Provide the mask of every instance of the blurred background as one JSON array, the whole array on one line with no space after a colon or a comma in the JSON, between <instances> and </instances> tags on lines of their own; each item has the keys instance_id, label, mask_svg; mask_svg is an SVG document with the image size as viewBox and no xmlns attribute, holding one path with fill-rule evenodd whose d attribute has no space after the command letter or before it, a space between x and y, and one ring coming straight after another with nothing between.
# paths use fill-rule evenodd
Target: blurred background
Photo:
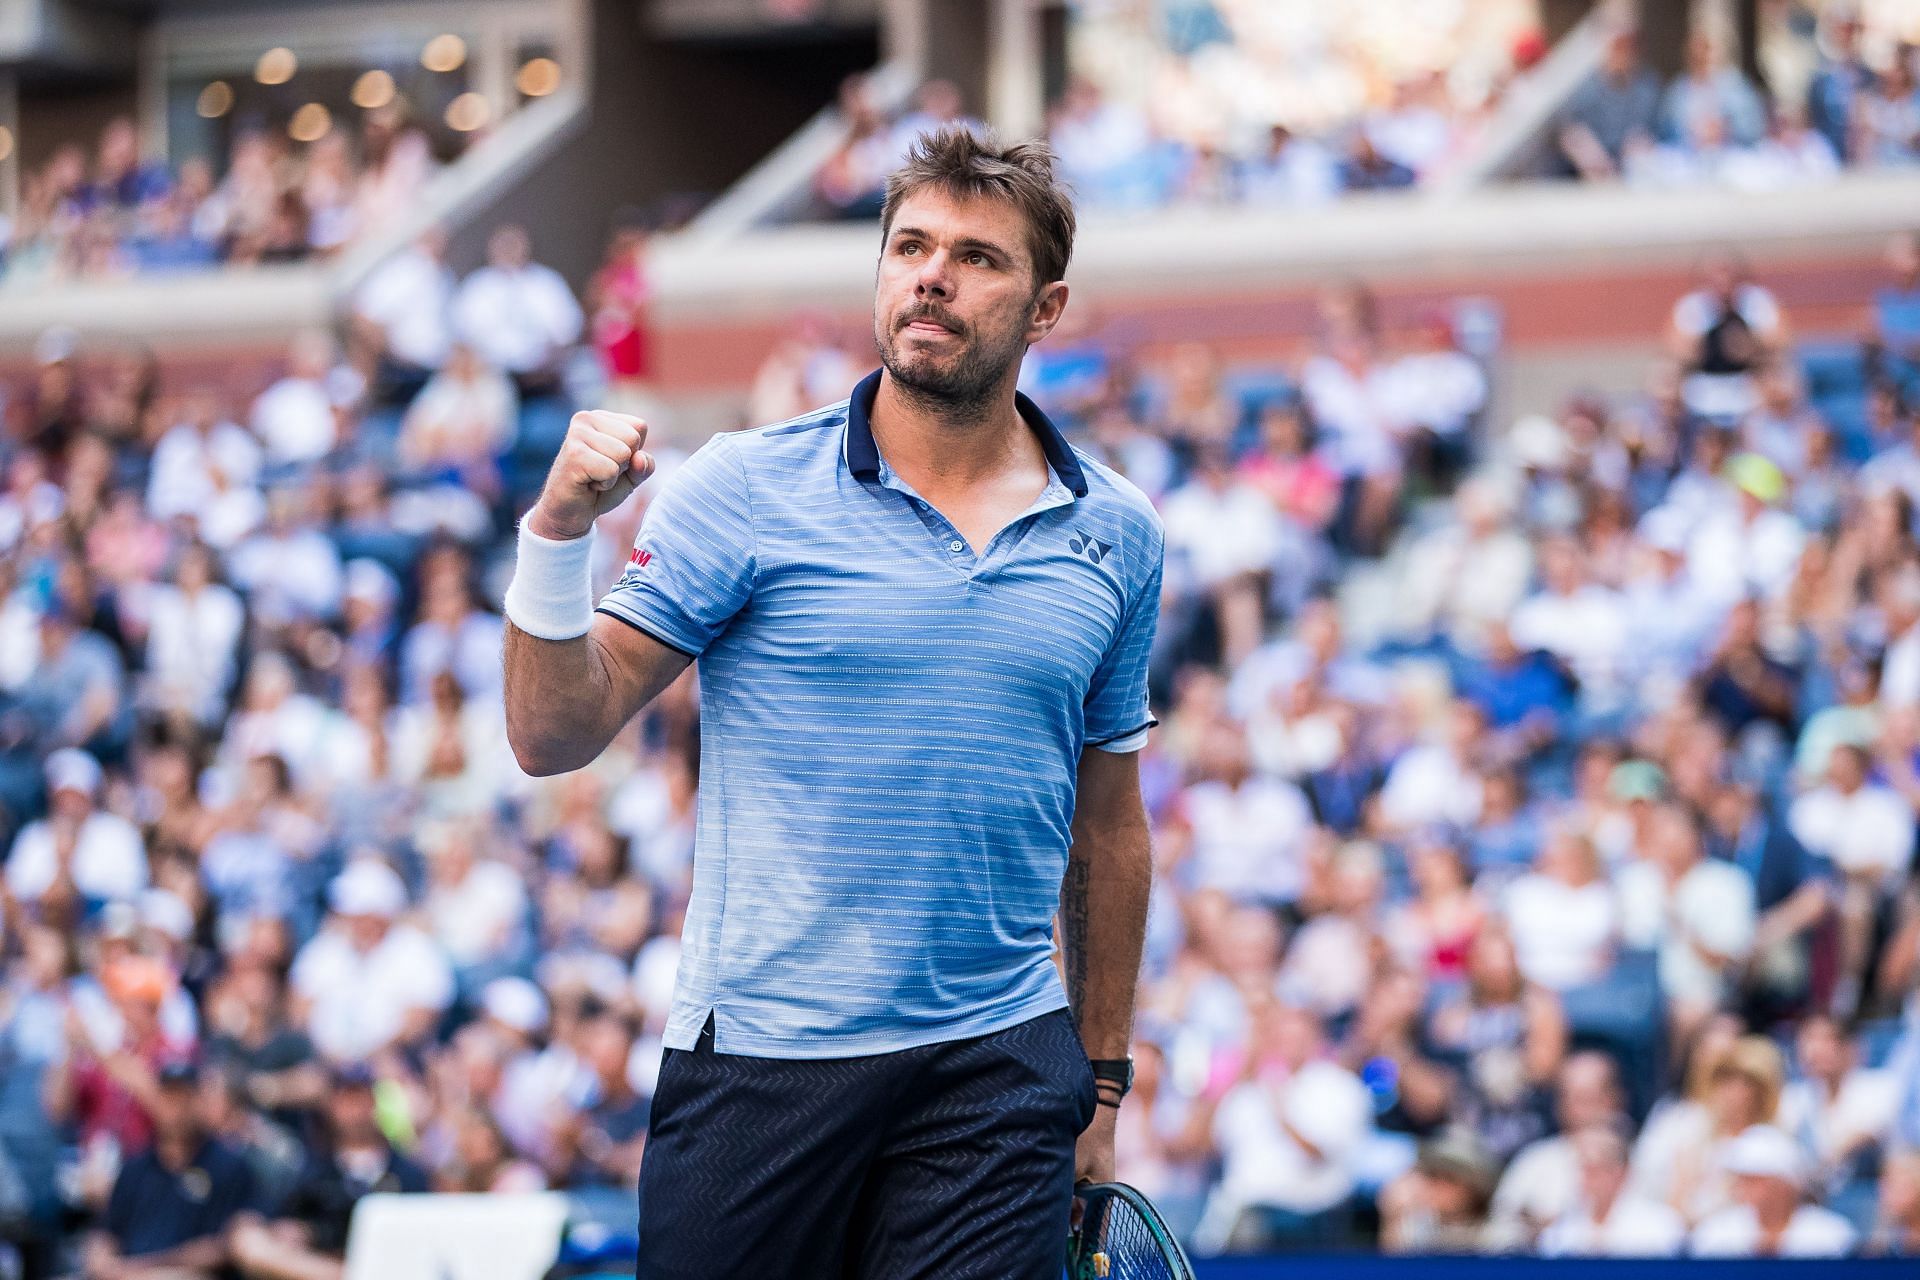
<instances>
[{"instance_id":1,"label":"blurred background","mask_svg":"<svg viewBox=\"0 0 1920 1280\"><path fill-rule=\"evenodd\" d=\"M0 11L0 1273L0 1278L631 1276L633 1194L689 885L700 752L690 676L578 774L530 780L504 744L498 647L512 533L576 407L646 413L666 473L705 437L832 403L875 364L868 313L882 181L918 130L960 120L1051 139L1083 214L1066 323L1027 359L1022 384L1081 444L1150 494L1167 523L1168 569L1153 687L1163 723L1143 759L1158 867L1119 1174L1154 1196L1211 1276L1301 1274L1306 1255L1910 1256L1920 1252L1920 522L1920 0L465 0L19 0ZM623 565L651 485L599 527L600 583Z\"/></svg>"}]
</instances>

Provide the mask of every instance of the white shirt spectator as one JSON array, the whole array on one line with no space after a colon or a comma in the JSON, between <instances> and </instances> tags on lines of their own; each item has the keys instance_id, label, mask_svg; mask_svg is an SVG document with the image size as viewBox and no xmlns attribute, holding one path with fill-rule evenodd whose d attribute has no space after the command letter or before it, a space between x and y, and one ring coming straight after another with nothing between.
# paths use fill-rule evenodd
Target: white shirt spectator
<instances>
[{"instance_id":1,"label":"white shirt spectator","mask_svg":"<svg viewBox=\"0 0 1920 1280\"><path fill-rule=\"evenodd\" d=\"M154 586L147 599L146 681L148 698L157 706L182 711L208 722L219 714L236 672L237 648L245 627L245 609L235 591L214 582L191 594L171 585Z\"/></svg>"},{"instance_id":2,"label":"white shirt spectator","mask_svg":"<svg viewBox=\"0 0 1920 1280\"><path fill-rule=\"evenodd\" d=\"M1522 603L1513 614L1510 629L1515 644L1522 650L1542 649L1565 662L1581 682L1583 701L1604 703L1616 691L1629 624L1623 600L1617 592L1593 583L1565 595L1542 591Z\"/></svg>"},{"instance_id":3,"label":"white shirt spectator","mask_svg":"<svg viewBox=\"0 0 1920 1280\"><path fill-rule=\"evenodd\" d=\"M1237 1085L1225 1096L1215 1116L1213 1137L1225 1163L1219 1193L1238 1206L1268 1206L1305 1214L1323 1212L1345 1201L1356 1185L1351 1162L1371 1129L1371 1097L1358 1077L1330 1062L1309 1063L1277 1087L1261 1080ZM1317 1154L1300 1145L1289 1129L1312 1144Z\"/></svg>"},{"instance_id":4,"label":"white shirt spectator","mask_svg":"<svg viewBox=\"0 0 1920 1280\"><path fill-rule=\"evenodd\" d=\"M339 611L345 575L335 543L315 527L282 530L265 530L248 539L229 556L228 569L232 581L246 592L256 618L282 623L300 618L327 619Z\"/></svg>"},{"instance_id":5,"label":"white shirt spectator","mask_svg":"<svg viewBox=\"0 0 1920 1280\"><path fill-rule=\"evenodd\" d=\"M476 270L464 280L454 301L454 328L461 339L476 349L492 367L514 373L529 373L547 366L556 352L576 342L582 332L583 314L566 282L556 271L535 262L512 271L490 265Z\"/></svg>"},{"instance_id":6,"label":"white shirt spectator","mask_svg":"<svg viewBox=\"0 0 1920 1280\"><path fill-rule=\"evenodd\" d=\"M1411 353L1389 366L1385 375L1385 396L1394 420L1428 429L1442 436L1455 436L1463 432L1486 403L1488 391L1486 378L1478 363L1457 349Z\"/></svg>"},{"instance_id":7,"label":"white shirt spectator","mask_svg":"<svg viewBox=\"0 0 1920 1280\"><path fill-rule=\"evenodd\" d=\"M1881 1140L1891 1131L1901 1100L1901 1081L1890 1071L1857 1067L1847 1074L1835 1096L1828 1097L1824 1087L1810 1080L1793 1080L1783 1091L1777 1122L1780 1128L1796 1137L1820 1163L1827 1163L1846 1155L1863 1138Z\"/></svg>"},{"instance_id":8,"label":"white shirt spectator","mask_svg":"<svg viewBox=\"0 0 1920 1280\"><path fill-rule=\"evenodd\" d=\"M130 900L147 887L149 873L145 850L139 831L128 821L110 812L94 809L81 822L71 857L72 879L82 894L91 899ZM6 882L13 895L22 901L35 902L53 885L60 864L54 827L45 819L28 824L16 837L5 867Z\"/></svg>"},{"instance_id":9,"label":"white shirt spectator","mask_svg":"<svg viewBox=\"0 0 1920 1280\"><path fill-rule=\"evenodd\" d=\"M329 454L338 440L338 427L334 399L324 379L289 376L274 383L254 402L250 425L265 445L269 458L276 463L312 462Z\"/></svg>"},{"instance_id":10,"label":"white shirt spectator","mask_svg":"<svg viewBox=\"0 0 1920 1280\"><path fill-rule=\"evenodd\" d=\"M384 332L389 352L396 361L419 368L437 369L445 362L452 339L450 313L455 287L454 275L443 261L415 245L403 250L376 267L362 286L354 304L357 314Z\"/></svg>"},{"instance_id":11,"label":"white shirt spectator","mask_svg":"<svg viewBox=\"0 0 1920 1280\"><path fill-rule=\"evenodd\" d=\"M1618 877L1623 938L1632 946L1658 949L1658 973L1666 997L1704 1005L1717 1002L1724 990L1724 974L1699 956L1695 944L1738 962L1752 946L1756 917L1753 886L1746 872L1733 864L1702 858L1672 885L1651 861L1635 861L1620 870Z\"/></svg>"},{"instance_id":12,"label":"white shirt spectator","mask_svg":"<svg viewBox=\"0 0 1920 1280\"><path fill-rule=\"evenodd\" d=\"M313 1003L306 1031L323 1057L336 1061L360 1061L391 1043L401 1032L409 1015L418 1010L444 1010L454 995L453 976L442 953L426 935L410 925L393 925L371 951L360 952L340 929L328 927L301 948L290 974L291 990Z\"/></svg>"},{"instance_id":13,"label":"white shirt spectator","mask_svg":"<svg viewBox=\"0 0 1920 1280\"><path fill-rule=\"evenodd\" d=\"M1674 1210L1660 1202L1624 1193L1616 1199L1605 1219L1597 1222L1585 1208L1573 1209L1549 1225L1541 1234L1537 1250L1542 1256L1667 1257L1678 1255L1687 1239L1686 1223Z\"/></svg>"},{"instance_id":14,"label":"white shirt spectator","mask_svg":"<svg viewBox=\"0 0 1920 1280\"><path fill-rule=\"evenodd\" d=\"M1235 482L1221 492L1200 482L1184 485L1168 498L1163 511L1167 553L1183 558L1202 587L1213 587L1239 575L1271 569L1280 550L1283 534L1279 515L1265 495L1251 486Z\"/></svg>"},{"instance_id":15,"label":"white shirt spectator","mask_svg":"<svg viewBox=\"0 0 1920 1280\"><path fill-rule=\"evenodd\" d=\"M403 461L418 466L495 456L511 442L516 423L517 397L512 381L500 372L482 367L468 377L457 377L448 369L433 375L407 408L401 427L400 449Z\"/></svg>"},{"instance_id":16,"label":"white shirt spectator","mask_svg":"<svg viewBox=\"0 0 1920 1280\"><path fill-rule=\"evenodd\" d=\"M1309 807L1298 787L1277 780L1250 778L1236 788L1221 782L1201 782L1189 787L1184 800L1191 829L1198 884L1238 899L1289 904L1298 898L1306 881L1301 842L1313 823Z\"/></svg>"},{"instance_id":17,"label":"white shirt spectator","mask_svg":"<svg viewBox=\"0 0 1920 1280\"><path fill-rule=\"evenodd\" d=\"M1397 435L1402 424L1398 417L1400 398L1394 387L1390 366L1375 364L1359 374L1329 356L1314 356L1302 370L1301 392L1314 420L1326 434L1321 448L1331 465L1344 475L1376 476L1392 472L1398 465Z\"/></svg>"},{"instance_id":18,"label":"white shirt spectator","mask_svg":"<svg viewBox=\"0 0 1920 1280\"><path fill-rule=\"evenodd\" d=\"M1789 829L1810 850L1827 858L1848 875L1894 877L1906 871L1912 859L1915 837L1915 814L1910 804L1896 791L1879 783L1868 782L1849 795L1829 784L1806 793L1795 800L1789 811Z\"/></svg>"},{"instance_id":19,"label":"white shirt spectator","mask_svg":"<svg viewBox=\"0 0 1920 1280\"><path fill-rule=\"evenodd\" d=\"M484 860L477 862L458 884L437 884L427 892L423 905L427 925L456 967L465 968L499 956L526 916L527 903L524 885L519 875L499 861Z\"/></svg>"},{"instance_id":20,"label":"white shirt spectator","mask_svg":"<svg viewBox=\"0 0 1920 1280\"><path fill-rule=\"evenodd\" d=\"M1248 162L1241 174L1241 196L1246 203L1258 205L1311 205L1329 201L1340 193L1340 181L1337 163L1329 150L1315 139L1294 136L1277 155L1271 151Z\"/></svg>"},{"instance_id":21,"label":"white shirt spectator","mask_svg":"<svg viewBox=\"0 0 1920 1280\"><path fill-rule=\"evenodd\" d=\"M1412 748L1399 758L1390 769L1379 798L1383 817L1395 827L1401 830L1433 824L1471 825L1479 816L1483 799L1483 781L1464 765L1448 746L1432 742Z\"/></svg>"},{"instance_id":22,"label":"white shirt spectator","mask_svg":"<svg viewBox=\"0 0 1920 1280\"><path fill-rule=\"evenodd\" d=\"M1795 1211L1780 1238L1775 1257L1834 1258L1849 1255L1856 1242L1856 1233L1850 1224L1836 1213L1814 1205L1803 1205ZM1741 1205L1727 1208L1703 1220L1691 1235L1690 1252L1694 1257L1755 1257L1761 1244L1761 1226L1752 1208Z\"/></svg>"},{"instance_id":23,"label":"white shirt spectator","mask_svg":"<svg viewBox=\"0 0 1920 1280\"><path fill-rule=\"evenodd\" d=\"M229 499L226 495L240 493L250 500L254 523L258 521L260 500L254 489L262 458L261 446L252 434L237 424L221 421L204 434L185 422L166 431L154 449L145 504L150 515L162 521L189 514L198 520L203 538L214 542L214 527L222 524L210 508Z\"/></svg>"},{"instance_id":24,"label":"white shirt spectator","mask_svg":"<svg viewBox=\"0 0 1920 1280\"><path fill-rule=\"evenodd\" d=\"M1504 901L1505 918L1514 944L1518 967L1528 980L1557 991L1599 979L1612 962L1613 948L1619 929L1619 913L1612 887L1600 879L1576 888L1554 877L1531 873L1517 878L1508 888Z\"/></svg>"},{"instance_id":25,"label":"white shirt spectator","mask_svg":"<svg viewBox=\"0 0 1920 1280\"><path fill-rule=\"evenodd\" d=\"M1790 583L1796 571L1804 548L1804 533L1795 517L1781 510L1766 510L1751 521L1744 520L1737 510L1725 509L1703 523L1690 540L1688 551L1689 578L1706 597L1727 602L1754 593L1771 600Z\"/></svg>"},{"instance_id":26,"label":"white shirt spectator","mask_svg":"<svg viewBox=\"0 0 1920 1280\"><path fill-rule=\"evenodd\" d=\"M1515 1155L1497 1184L1490 1214L1496 1222L1521 1224L1520 1229L1507 1234L1524 1238L1535 1227L1556 1222L1577 1209L1580 1198L1580 1173L1575 1145L1567 1134L1559 1134L1530 1143Z\"/></svg>"}]
</instances>

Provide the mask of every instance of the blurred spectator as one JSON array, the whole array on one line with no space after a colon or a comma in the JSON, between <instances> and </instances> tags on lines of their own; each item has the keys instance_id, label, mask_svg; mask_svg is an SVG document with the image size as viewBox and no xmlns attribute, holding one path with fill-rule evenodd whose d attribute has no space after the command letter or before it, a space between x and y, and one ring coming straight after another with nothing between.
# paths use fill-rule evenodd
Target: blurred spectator
<instances>
[{"instance_id":1,"label":"blurred spectator","mask_svg":"<svg viewBox=\"0 0 1920 1280\"><path fill-rule=\"evenodd\" d=\"M1903 1257L1920 1257L1920 1152L1905 1152L1889 1157L1883 1169L1879 1188L1878 1215L1865 1251L1874 1256Z\"/></svg>"},{"instance_id":2,"label":"blurred spectator","mask_svg":"<svg viewBox=\"0 0 1920 1280\"><path fill-rule=\"evenodd\" d=\"M435 226L412 244L386 259L369 274L353 300L353 320L358 334L378 359L377 392L387 404L408 400L445 362L452 342L451 312L457 282L446 263L446 230Z\"/></svg>"},{"instance_id":3,"label":"blurred spectator","mask_svg":"<svg viewBox=\"0 0 1920 1280\"><path fill-rule=\"evenodd\" d=\"M1539 1238L1543 1254L1550 1251L1545 1235L1583 1207L1589 1216L1562 1227L1555 1247L1560 1252L1586 1252L1592 1243L1576 1234L1592 1230L1605 1240L1609 1229L1632 1231L1643 1214L1635 1203L1618 1223L1609 1218L1625 1179L1627 1149L1619 1134L1626 1124L1624 1100L1616 1066L1605 1054L1589 1050L1568 1055L1559 1068L1554 1087L1555 1134L1538 1139L1521 1149L1507 1166L1492 1199L1491 1210L1500 1239L1525 1242ZM1611 1142L1595 1143L1588 1135L1604 1133ZM1683 1232L1676 1220L1672 1237L1676 1246Z\"/></svg>"},{"instance_id":4,"label":"blurred spectator","mask_svg":"<svg viewBox=\"0 0 1920 1280\"><path fill-rule=\"evenodd\" d=\"M488 241L487 264L465 278L453 300L453 331L490 366L508 373L522 395L552 394L558 389L563 355L582 334L583 318L579 303L558 273L532 260L530 239L523 227L508 223L495 230Z\"/></svg>"},{"instance_id":5,"label":"blurred spectator","mask_svg":"<svg viewBox=\"0 0 1920 1280\"><path fill-rule=\"evenodd\" d=\"M1853 1251L1855 1231L1838 1215L1803 1200L1804 1157L1789 1135L1770 1125L1755 1125L1742 1133L1728 1146L1722 1167L1733 1179L1733 1204L1701 1222L1691 1235L1690 1252L1697 1257L1841 1257Z\"/></svg>"},{"instance_id":6,"label":"blurred spectator","mask_svg":"<svg viewBox=\"0 0 1920 1280\"><path fill-rule=\"evenodd\" d=\"M1726 48L1710 34L1696 33L1686 43L1684 72L1669 85L1661 102L1660 125L1663 136L1669 140L1691 138L1706 120L1719 124L1732 144L1748 147L1760 141L1765 131L1765 107L1756 88L1729 58Z\"/></svg>"},{"instance_id":7,"label":"blurred spectator","mask_svg":"<svg viewBox=\"0 0 1920 1280\"><path fill-rule=\"evenodd\" d=\"M1238 1077L1217 1102L1211 1126L1225 1166L1200 1234L1218 1233L1226 1246L1237 1251L1338 1242L1346 1228L1339 1211L1354 1188L1352 1161L1370 1126L1370 1104L1365 1086L1353 1074L1324 1059L1324 1034L1318 1018L1308 1010L1270 999L1253 1010L1252 1042Z\"/></svg>"},{"instance_id":8,"label":"blurred spectator","mask_svg":"<svg viewBox=\"0 0 1920 1280\"><path fill-rule=\"evenodd\" d=\"M1636 1192L1667 1204L1690 1223L1697 1223L1728 1205L1731 1192L1729 1158L1733 1142L1753 1126L1775 1124L1784 1082L1784 1066L1780 1052L1770 1041L1758 1036L1739 1036L1722 1024L1703 1028L1695 1037L1684 1098L1667 1102L1649 1117L1633 1152L1631 1184Z\"/></svg>"},{"instance_id":9,"label":"blurred spectator","mask_svg":"<svg viewBox=\"0 0 1920 1280\"><path fill-rule=\"evenodd\" d=\"M1422 1143L1414 1170L1382 1193L1381 1245L1386 1252L1420 1254L1477 1253L1498 1247L1489 1229L1488 1212L1494 1186L1497 1163L1466 1134L1452 1134Z\"/></svg>"},{"instance_id":10,"label":"blurred spectator","mask_svg":"<svg viewBox=\"0 0 1920 1280\"><path fill-rule=\"evenodd\" d=\"M1568 1211L1545 1228L1539 1240L1539 1252L1544 1256L1665 1257L1680 1253L1687 1234L1684 1220L1667 1205L1637 1196L1627 1189L1627 1145L1616 1130L1602 1124L1579 1130L1568 1139L1576 1165L1578 1183L1577 1200Z\"/></svg>"},{"instance_id":11,"label":"blurred spectator","mask_svg":"<svg viewBox=\"0 0 1920 1280\"><path fill-rule=\"evenodd\" d=\"M467 490L485 496L497 494L501 482L494 462L512 442L517 420L517 402L513 383L507 376L485 365L477 353L463 342L452 345L445 366L433 375L411 402L402 421L397 450L401 466L426 475L447 476Z\"/></svg>"},{"instance_id":12,"label":"blurred spectator","mask_svg":"<svg viewBox=\"0 0 1920 1280\"><path fill-rule=\"evenodd\" d=\"M227 1230L239 1214L251 1206L255 1193L251 1172L237 1154L207 1135L196 1112L196 1072L189 1064L173 1063L162 1068L152 1098L154 1137L152 1149L131 1158L116 1180L99 1229L87 1241L85 1268L89 1280L119 1280L153 1276L214 1277L228 1264Z\"/></svg>"},{"instance_id":13,"label":"blurred spectator","mask_svg":"<svg viewBox=\"0 0 1920 1280\"><path fill-rule=\"evenodd\" d=\"M1657 77L1641 63L1637 32L1625 28L1611 35L1601 70L1567 101L1559 128L1558 143L1565 160L1580 177L1591 180L1619 177L1628 149L1651 145L1658 131L1661 91Z\"/></svg>"},{"instance_id":14,"label":"blurred spectator","mask_svg":"<svg viewBox=\"0 0 1920 1280\"><path fill-rule=\"evenodd\" d=\"M1853 160L1853 124L1859 102L1874 86L1878 78L1862 59L1860 48L1861 23L1857 13L1843 5L1820 25L1820 63L1809 85L1807 103L1809 120L1838 155Z\"/></svg>"},{"instance_id":15,"label":"blurred spectator","mask_svg":"<svg viewBox=\"0 0 1920 1280\"><path fill-rule=\"evenodd\" d=\"M77 748L63 748L47 756L46 777L50 811L48 816L24 827L14 840L5 868L6 887L13 898L26 903L45 903L49 911L84 909L106 901L127 901L146 887L148 872L139 831L118 814L96 807L103 774L93 756Z\"/></svg>"},{"instance_id":16,"label":"blurred spectator","mask_svg":"<svg viewBox=\"0 0 1920 1280\"><path fill-rule=\"evenodd\" d=\"M334 1063L370 1060L387 1051L417 1048L428 1039L453 994L453 974L427 935L397 919L407 907L405 888L397 875L383 864L364 860L353 863L333 881L328 892L328 926L301 950L291 972L293 1019L303 1026L321 1055Z\"/></svg>"},{"instance_id":17,"label":"blurred spectator","mask_svg":"<svg viewBox=\"0 0 1920 1280\"><path fill-rule=\"evenodd\" d=\"M327 1087L320 1132L288 1195L277 1208L241 1215L232 1232L232 1264L250 1280L331 1280L342 1275L349 1225L355 1205L366 1194L422 1193L429 1188L426 1172L391 1146L378 1125L375 1076L364 1064L347 1063L335 1068Z\"/></svg>"},{"instance_id":18,"label":"blurred spectator","mask_svg":"<svg viewBox=\"0 0 1920 1280\"><path fill-rule=\"evenodd\" d=\"M330 377L335 353L331 338L321 333L305 333L294 339L290 349L287 375L273 384L254 402L250 426L263 443L270 463L310 463L331 452L340 438L340 396Z\"/></svg>"}]
</instances>

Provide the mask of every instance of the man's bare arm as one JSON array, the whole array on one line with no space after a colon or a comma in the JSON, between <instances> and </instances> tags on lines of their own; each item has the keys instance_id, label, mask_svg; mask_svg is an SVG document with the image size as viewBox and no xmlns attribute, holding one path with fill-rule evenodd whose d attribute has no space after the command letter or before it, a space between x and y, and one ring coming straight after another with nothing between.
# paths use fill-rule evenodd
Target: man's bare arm
<instances>
[{"instance_id":1,"label":"man's bare arm","mask_svg":"<svg viewBox=\"0 0 1920 1280\"><path fill-rule=\"evenodd\" d=\"M506 719L509 742L522 769L539 776L576 770L596 758L629 719L671 683L690 664L691 657L632 627L603 615L592 616L586 633L558 640L531 635L512 622L513 594L510 590L504 649ZM540 496L523 521L523 530L536 536L535 546L579 542L591 535L595 519L621 504L654 470L654 460L643 451L648 427L642 419L603 410L576 413ZM516 573L537 572L524 552ZM552 634L568 635L564 621ZM584 615L589 602L577 605Z\"/></svg>"},{"instance_id":2,"label":"man's bare arm","mask_svg":"<svg viewBox=\"0 0 1920 1280\"><path fill-rule=\"evenodd\" d=\"M507 623L505 645L505 700L508 738L521 768L540 777L577 769L591 762L635 714L670 685L692 661L687 655L618 620L598 614L588 635L562 641L538 639Z\"/></svg>"},{"instance_id":3,"label":"man's bare arm","mask_svg":"<svg viewBox=\"0 0 1920 1280\"><path fill-rule=\"evenodd\" d=\"M1069 998L1089 1057L1114 1060L1128 1055L1151 880L1151 856L1148 824L1140 791L1137 753L1112 753L1092 748L1082 753L1068 867L1061 891L1062 952Z\"/></svg>"}]
</instances>

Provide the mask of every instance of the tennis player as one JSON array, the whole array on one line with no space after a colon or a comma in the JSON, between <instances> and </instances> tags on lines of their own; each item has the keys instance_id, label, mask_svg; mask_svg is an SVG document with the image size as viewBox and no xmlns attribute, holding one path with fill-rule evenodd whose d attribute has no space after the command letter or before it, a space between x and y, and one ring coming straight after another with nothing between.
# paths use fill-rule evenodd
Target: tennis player
<instances>
[{"instance_id":1,"label":"tennis player","mask_svg":"<svg viewBox=\"0 0 1920 1280\"><path fill-rule=\"evenodd\" d=\"M1023 354L1061 320L1075 217L1045 147L952 130L922 138L888 185L872 320L883 365L839 403L781 424L716 436L683 465L649 507L626 572L595 609L587 572L591 526L652 472L644 421L608 412L579 413L520 536L505 653L508 732L522 766L541 775L583 767L693 660L701 664L702 782L691 905L639 1189L643 1280L815 1277L1057 1280L1075 1179L1109 1179L1148 895L1149 845L1135 756L1151 726L1146 673L1159 602L1163 540L1156 514L1135 487L1074 449L1015 385ZM1058 913L1065 979L1052 956Z\"/></svg>"}]
</instances>

